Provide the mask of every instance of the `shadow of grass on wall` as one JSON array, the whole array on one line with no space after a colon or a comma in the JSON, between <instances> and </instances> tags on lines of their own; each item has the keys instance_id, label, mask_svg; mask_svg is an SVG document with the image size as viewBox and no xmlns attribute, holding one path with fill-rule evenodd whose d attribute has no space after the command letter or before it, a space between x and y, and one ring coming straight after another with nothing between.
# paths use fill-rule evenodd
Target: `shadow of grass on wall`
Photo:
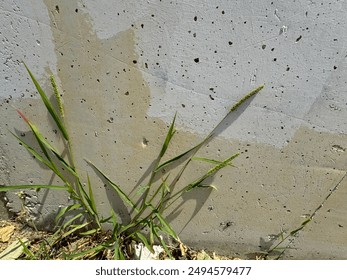
<instances>
[{"instance_id":1,"label":"shadow of grass on wall","mask_svg":"<svg viewBox=\"0 0 347 280\"><path fill-rule=\"evenodd\" d=\"M193 192L199 189L203 189L205 195L199 198L190 220L197 214L214 187L210 184L213 177L218 171L228 166L232 166L232 162L239 154L235 154L221 161L213 159L196 157L197 152L201 149L214 137L220 133L242 113L254 95L258 93L264 86L258 87L245 96L233 106L219 124L199 143L178 155L163 162L164 157L176 131L175 126L176 115L175 115L167 133L159 154L147 170L143 179L143 184L136 189L137 198L133 198L89 160L85 159L101 179L103 183L107 188L108 195L117 196L118 205L122 203L126 218L120 222L114 209L110 209L111 214L104 219L98 211L93 192L95 191L88 174L84 179L79 173L75 163L75 157L79 155L74 154L70 137L65 125L64 110L60 95L53 76L51 76L51 82L54 92L56 107L47 96L27 66L25 66L63 143L63 151L58 150L21 111L17 110L18 113L30 128L31 136L29 140L24 140L19 136L13 133L13 135L44 168L49 169L60 179L61 183L56 185L52 183L39 185L24 185L0 186L0 191L8 191L22 189L30 189L61 190L67 192L71 200L71 204L61 208L56 216L55 220L59 226L50 243L51 247L55 244L74 234L91 235L102 231L106 223L112 225L112 235L100 245L95 247L93 253L94 255L106 248L112 250L114 259L126 259L125 245L132 240L142 242L152 253L154 243L161 244L167 255L172 258L166 238L172 239L176 244L182 244L177 234L168 221L180 214L179 207L190 199L196 199ZM191 182L178 188L178 183L192 161L199 161L209 164L210 168ZM79 258L92 252L88 250L69 258ZM169 217L165 217L168 210L171 206L176 206ZM181 203L177 205L178 199L183 199Z\"/></svg>"}]
</instances>

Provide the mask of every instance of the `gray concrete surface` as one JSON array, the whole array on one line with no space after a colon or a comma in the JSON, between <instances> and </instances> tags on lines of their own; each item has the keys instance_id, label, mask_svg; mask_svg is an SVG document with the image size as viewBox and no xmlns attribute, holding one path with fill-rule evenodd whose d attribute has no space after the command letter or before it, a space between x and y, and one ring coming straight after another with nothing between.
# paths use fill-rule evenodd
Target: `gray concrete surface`
<instances>
[{"instance_id":1,"label":"gray concrete surface","mask_svg":"<svg viewBox=\"0 0 347 280\"><path fill-rule=\"evenodd\" d=\"M1 194L0 201L0 220L5 220L9 219L9 215L8 210L5 205L5 202L2 200L3 198Z\"/></svg>"},{"instance_id":2,"label":"gray concrete surface","mask_svg":"<svg viewBox=\"0 0 347 280\"><path fill-rule=\"evenodd\" d=\"M13 108L19 108L48 135L51 141L63 148L20 60L24 60L50 93L47 77L51 73L55 74L63 95L67 122L80 172L91 175L99 208L106 216L112 206L125 221L127 210L86 163L83 158L90 159L129 192L138 184L159 151L168 127L176 110L178 132L169 151L170 155L174 155L198 142L212 129L240 97L260 84L266 83L265 89L225 124L220 134L199 155L222 159L236 152L242 152L235 162L236 167L223 170L212 180L218 191L197 193L185 196L168 214L168 218L183 240L189 244L227 254L249 255L269 249L275 242L274 237L295 229L311 214L315 213L314 220L290 243L295 249L286 251L284 258L301 259L347 259L346 177L347 147L347 73L346 52L347 6L345 1L250 1L186 1L58 1L27 1L5 0L0 3L2 40L0 98L0 152L1 184L59 183L58 179L37 163L13 138L8 129L30 141L32 136ZM27 191L26 208L39 225L48 225L60 205L68 204L68 197L62 193L51 191ZM15 193L6 193L8 209L13 212L21 211L21 202ZM202 165L196 163L182 179L186 182L202 171Z\"/></svg>"}]
</instances>

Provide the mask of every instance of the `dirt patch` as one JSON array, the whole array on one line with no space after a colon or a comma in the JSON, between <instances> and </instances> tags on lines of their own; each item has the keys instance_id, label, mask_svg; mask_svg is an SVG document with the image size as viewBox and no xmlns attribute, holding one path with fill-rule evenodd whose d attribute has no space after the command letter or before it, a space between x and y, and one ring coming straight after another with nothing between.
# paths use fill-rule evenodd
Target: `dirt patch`
<instances>
[{"instance_id":1,"label":"dirt patch","mask_svg":"<svg viewBox=\"0 0 347 280\"><path fill-rule=\"evenodd\" d=\"M97 259L106 260L113 259L112 248L106 247L95 254L94 248L101 246L110 239L111 232L101 232L87 236L72 235L66 238L60 238L56 234L43 231L39 231L31 227L27 224L14 220L0 220L0 254L7 250L17 242L17 254L16 259ZM195 250L186 246L182 245L170 248L172 256L176 259L183 260L235 260L239 258L220 256L214 253L209 253L202 250ZM134 250L136 243L134 240L123 244L123 250L127 259L135 259ZM159 259L168 259L168 256L164 252L160 254ZM18 240L21 240L25 245L23 246ZM59 240L56 242L51 242L54 240Z\"/></svg>"}]
</instances>

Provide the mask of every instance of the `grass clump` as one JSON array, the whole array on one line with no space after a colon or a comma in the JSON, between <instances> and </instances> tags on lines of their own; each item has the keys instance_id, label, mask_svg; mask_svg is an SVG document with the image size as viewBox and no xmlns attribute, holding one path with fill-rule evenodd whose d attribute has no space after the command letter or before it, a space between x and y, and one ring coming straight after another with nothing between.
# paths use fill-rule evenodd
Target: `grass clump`
<instances>
[{"instance_id":1,"label":"grass clump","mask_svg":"<svg viewBox=\"0 0 347 280\"><path fill-rule=\"evenodd\" d=\"M18 109L17 112L29 127L35 138L39 148L37 150L15 134L13 135L36 159L47 167L61 179L61 185L22 185L0 186L0 191L8 191L22 189L49 189L60 190L68 192L73 202L69 205L61 208L54 220L60 225L56 231L40 245L39 253L33 253L27 245L23 243L25 257L29 259L37 259L41 258L48 259L54 256L55 247L76 236L98 236L103 230L103 223L112 223L112 231L91 248L84 250L75 250L75 253L67 253L62 256L66 259L98 258L106 252L112 259L126 259L130 257L127 247L133 241L141 242L153 253L153 244L160 244L170 259L174 258L167 242L167 237L173 240L182 248L184 247L178 236L165 217L165 210L169 207L186 192L194 191L201 188L212 188L213 186L205 184L206 180L212 177L220 170L230 165L239 154L237 153L221 161L207 158L195 157L196 153L214 136L215 129L198 144L170 159L165 161L163 159L176 132L175 126L176 116L174 116L159 154L156 159L147 184L140 190L143 192L139 202L133 201L123 188L112 180L90 161L85 159L112 188L118 195L131 209L131 219L127 224L118 223L116 214L112 209L109 217L103 219L99 214L94 197L92 184L88 174L83 179L76 169L71 140L65 125L64 110L59 91L53 75L50 79L58 109L54 107L28 67L25 66L47 110L57 126L67 151L65 156L46 140L37 127ZM213 164L212 168L208 169L205 173L176 191L175 187L188 166L193 160L197 160ZM237 110L239 106L262 89L263 84L245 96L233 106L225 117L215 128L219 126L227 116ZM184 161L177 173L173 178L161 171L168 168L180 161Z\"/></svg>"}]
</instances>

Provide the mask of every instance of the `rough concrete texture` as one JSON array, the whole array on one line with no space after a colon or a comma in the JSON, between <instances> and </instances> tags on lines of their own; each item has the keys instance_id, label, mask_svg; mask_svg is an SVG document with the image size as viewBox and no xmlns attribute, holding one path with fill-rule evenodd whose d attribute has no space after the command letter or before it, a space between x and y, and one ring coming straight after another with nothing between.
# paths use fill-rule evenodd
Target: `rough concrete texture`
<instances>
[{"instance_id":1,"label":"rough concrete texture","mask_svg":"<svg viewBox=\"0 0 347 280\"><path fill-rule=\"evenodd\" d=\"M128 210L83 159L90 159L114 180L131 192L145 182L146 172L159 151L168 127L176 110L178 132L169 151L171 157L195 144L212 129L241 96L262 83L266 84L265 89L224 124L218 135L199 155L222 159L236 152L242 153L234 162L237 167L222 170L212 182L219 190L188 193L168 214L168 219L184 241L191 245L217 251L221 253L246 255L267 250L276 243L274 237L298 228L309 215L315 213L314 219L290 244L296 250L287 250L283 258L304 259L347 259L346 179L347 145L347 72L346 53L347 5L344 0L294 1L235 1L167 0L135 1L78 0L66 1L35 0L27 1L5 0L0 2L1 48L0 118L1 184L54 183L60 182L29 156L7 130L13 131L33 143L33 137L12 107L19 108L51 138L51 142L61 144L20 60L25 61L49 93L48 74L54 73L62 90L67 122L80 172L91 175L99 208L106 216L112 206L126 223ZM68 197L56 191L27 191L26 208L36 223L47 226L60 205L68 204ZM7 208L13 212L21 211L22 204L15 193L7 193ZM193 180L205 165L194 164L182 181Z\"/></svg>"}]
</instances>

